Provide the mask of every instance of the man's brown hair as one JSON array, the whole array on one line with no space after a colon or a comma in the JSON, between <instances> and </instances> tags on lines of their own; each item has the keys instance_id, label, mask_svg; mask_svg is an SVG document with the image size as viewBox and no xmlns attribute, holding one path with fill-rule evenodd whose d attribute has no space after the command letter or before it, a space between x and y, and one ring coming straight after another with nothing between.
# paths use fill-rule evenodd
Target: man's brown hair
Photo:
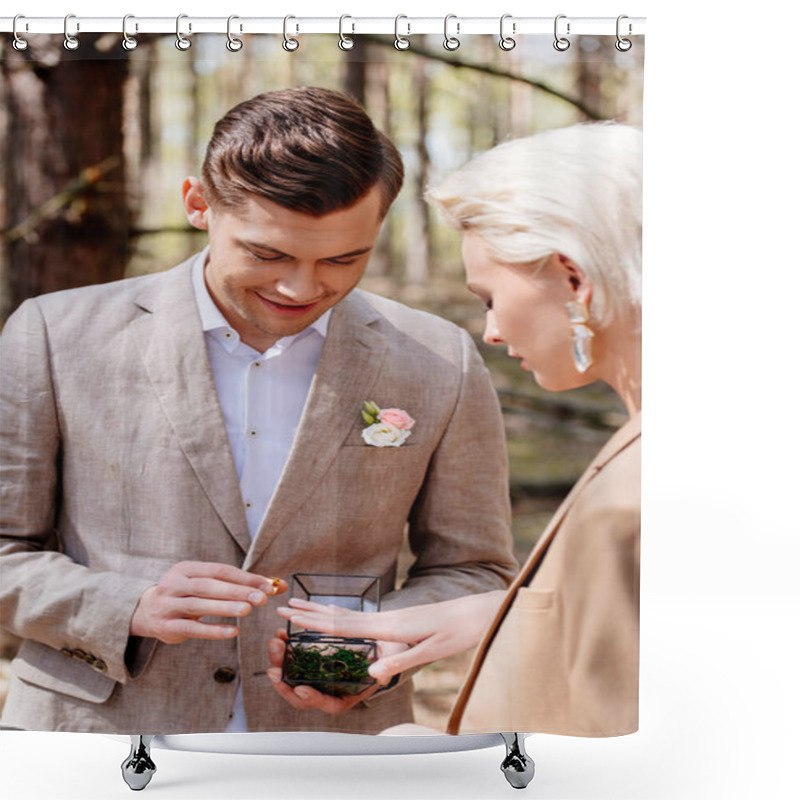
<instances>
[{"instance_id":1,"label":"man's brown hair","mask_svg":"<svg viewBox=\"0 0 800 800\"><path fill-rule=\"evenodd\" d=\"M234 208L245 202L248 193L264 197L288 209L315 216L320 216L352 206L379 183L382 194L381 216L385 215L402 186L404 170L401 158L394 144L376 128L362 107L347 95L320 88L305 87L280 90L258 95L236 106L217 122L207 148L202 170L205 197L208 204Z\"/></svg>"}]
</instances>

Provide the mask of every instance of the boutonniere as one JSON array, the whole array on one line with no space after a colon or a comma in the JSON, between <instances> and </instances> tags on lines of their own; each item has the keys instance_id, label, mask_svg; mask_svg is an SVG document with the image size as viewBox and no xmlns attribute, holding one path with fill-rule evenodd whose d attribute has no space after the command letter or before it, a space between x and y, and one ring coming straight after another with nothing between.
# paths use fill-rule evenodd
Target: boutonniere
<instances>
[{"instance_id":1,"label":"boutonniere","mask_svg":"<svg viewBox=\"0 0 800 800\"><path fill-rule=\"evenodd\" d=\"M362 436L367 445L378 447L400 447L411 434L411 429L416 422L406 411L396 408L381 409L373 401L366 401L361 412L362 418L367 426L362 432Z\"/></svg>"}]
</instances>

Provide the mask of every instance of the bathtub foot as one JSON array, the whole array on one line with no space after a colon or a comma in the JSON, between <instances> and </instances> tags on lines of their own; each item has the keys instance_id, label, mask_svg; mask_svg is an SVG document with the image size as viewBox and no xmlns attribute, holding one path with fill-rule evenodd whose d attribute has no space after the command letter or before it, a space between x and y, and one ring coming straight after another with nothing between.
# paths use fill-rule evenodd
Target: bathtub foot
<instances>
[{"instance_id":1,"label":"bathtub foot","mask_svg":"<svg viewBox=\"0 0 800 800\"><path fill-rule=\"evenodd\" d=\"M524 746L524 739L519 733L502 733L506 748L506 756L500 767L510 785L515 788L522 789L526 787L534 777L535 765L533 761L526 752Z\"/></svg>"},{"instance_id":2,"label":"bathtub foot","mask_svg":"<svg viewBox=\"0 0 800 800\"><path fill-rule=\"evenodd\" d=\"M131 750L128 756L121 766L123 779L132 790L137 791L144 789L149 783L157 768L150 756L150 744L154 735L130 735L131 743Z\"/></svg>"}]
</instances>

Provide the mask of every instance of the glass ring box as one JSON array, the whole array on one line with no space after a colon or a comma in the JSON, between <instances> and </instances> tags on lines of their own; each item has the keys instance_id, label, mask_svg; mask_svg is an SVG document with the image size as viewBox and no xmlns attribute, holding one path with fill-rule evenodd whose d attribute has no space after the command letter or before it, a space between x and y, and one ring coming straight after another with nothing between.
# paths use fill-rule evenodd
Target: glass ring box
<instances>
[{"instance_id":1,"label":"glass ring box","mask_svg":"<svg viewBox=\"0 0 800 800\"><path fill-rule=\"evenodd\" d=\"M325 694L340 697L359 694L377 682L368 673L368 668L377 658L377 642L371 639L332 636L318 631L299 629L287 621L287 638L282 674L283 681L291 686L307 685ZM291 576L291 597L352 610L368 612L378 611L380 607L380 578L372 576L296 573Z\"/></svg>"}]
</instances>

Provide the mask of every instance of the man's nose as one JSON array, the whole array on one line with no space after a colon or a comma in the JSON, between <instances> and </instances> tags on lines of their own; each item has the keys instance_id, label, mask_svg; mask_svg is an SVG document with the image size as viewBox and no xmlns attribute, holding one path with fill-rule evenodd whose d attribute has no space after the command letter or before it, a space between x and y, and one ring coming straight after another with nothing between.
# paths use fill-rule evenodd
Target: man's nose
<instances>
[{"instance_id":1,"label":"man's nose","mask_svg":"<svg viewBox=\"0 0 800 800\"><path fill-rule=\"evenodd\" d=\"M300 304L317 299L320 293L316 270L313 264L297 263L278 283L278 289L281 294L295 303Z\"/></svg>"},{"instance_id":2,"label":"man's nose","mask_svg":"<svg viewBox=\"0 0 800 800\"><path fill-rule=\"evenodd\" d=\"M493 345L503 344L504 342L503 338L501 337L492 311L487 311L485 319L485 327L483 336L483 340L486 344Z\"/></svg>"}]
</instances>

